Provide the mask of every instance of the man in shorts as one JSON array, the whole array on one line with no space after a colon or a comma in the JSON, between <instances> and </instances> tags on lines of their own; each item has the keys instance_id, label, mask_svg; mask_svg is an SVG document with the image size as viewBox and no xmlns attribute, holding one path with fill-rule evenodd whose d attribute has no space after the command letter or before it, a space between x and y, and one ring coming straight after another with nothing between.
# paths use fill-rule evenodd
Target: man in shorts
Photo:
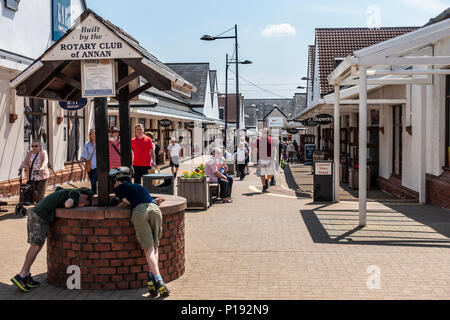
<instances>
[{"instance_id":1,"label":"man in shorts","mask_svg":"<svg viewBox=\"0 0 450 320\"><path fill-rule=\"evenodd\" d=\"M39 282L35 281L31 276L30 269L38 254L41 250L46 240L51 225L55 218L56 208L70 208L78 206L85 206L92 205L93 192L89 188L67 189L60 188L60 189L47 196L43 199L33 208L29 211L27 224L28 236L28 242L30 246L26 255L24 264L20 272L10 280L20 289L25 292L31 291L31 289L39 286Z\"/></svg>"},{"instance_id":2,"label":"man in shorts","mask_svg":"<svg viewBox=\"0 0 450 320\"><path fill-rule=\"evenodd\" d=\"M178 172L180 160L180 154L182 149L180 145L176 142L176 138L172 136L171 141L171 142L168 147L168 151L170 155L170 165L172 174L175 179Z\"/></svg>"},{"instance_id":3,"label":"man in shorts","mask_svg":"<svg viewBox=\"0 0 450 320\"><path fill-rule=\"evenodd\" d=\"M162 232L162 215L158 206L165 200L161 198L155 200L144 187L138 184L131 183L131 177L129 174L129 168L125 167L121 167L115 170L111 170L109 174L114 186L114 191L117 199L121 201L117 206L120 207L131 207L132 214L131 221L135 230L137 240L144 251L150 271L147 284L150 295L156 297L159 293L161 297L168 296L170 292L160 274L158 263L159 256L158 253L158 248Z\"/></svg>"}]
</instances>

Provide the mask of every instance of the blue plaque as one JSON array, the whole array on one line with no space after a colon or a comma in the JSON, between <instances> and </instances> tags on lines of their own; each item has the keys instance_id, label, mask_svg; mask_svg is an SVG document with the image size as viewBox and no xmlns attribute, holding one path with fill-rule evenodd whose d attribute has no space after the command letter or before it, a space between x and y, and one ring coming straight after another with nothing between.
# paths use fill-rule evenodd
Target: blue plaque
<instances>
[{"instance_id":1,"label":"blue plaque","mask_svg":"<svg viewBox=\"0 0 450 320\"><path fill-rule=\"evenodd\" d=\"M70 111L75 111L83 109L87 104L87 99L85 98L80 99L80 100L72 102L60 101L59 104L62 109Z\"/></svg>"},{"instance_id":2,"label":"blue plaque","mask_svg":"<svg viewBox=\"0 0 450 320\"><path fill-rule=\"evenodd\" d=\"M57 41L71 28L71 0L52 0L52 40Z\"/></svg>"}]
</instances>

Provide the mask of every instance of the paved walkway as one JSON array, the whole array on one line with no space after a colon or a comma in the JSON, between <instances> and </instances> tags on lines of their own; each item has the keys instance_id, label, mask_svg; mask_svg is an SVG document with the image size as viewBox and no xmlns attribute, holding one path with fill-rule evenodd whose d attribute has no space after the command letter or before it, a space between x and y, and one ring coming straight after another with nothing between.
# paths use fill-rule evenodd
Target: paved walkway
<instances>
[{"instance_id":1,"label":"paved walkway","mask_svg":"<svg viewBox=\"0 0 450 320\"><path fill-rule=\"evenodd\" d=\"M168 299L450 299L450 211L427 205L405 204L384 204L373 202L368 204L368 226L362 229L358 227L357 203L344 201L337 204L314 204L306 191L288 189L293 179L289 176L285 177L282 169L277 177L277 186L271 187L270 192L263 195L253 167L244 181L235 181L233 188L233 204L216 204L207 211L186 211L186 272L182 277L169 283L172 294ZM43 284L29 294L20 293L8 280L20 270L27 247L26 240L26 219L4 214L0 219L0 299L150 299L145 289L118 291L104 291L94 292L56 288L46 283L46 252L42 251L33 267L32 271ZM181 170L194 167L186 162Z\"/></svg>"}]
</instances>

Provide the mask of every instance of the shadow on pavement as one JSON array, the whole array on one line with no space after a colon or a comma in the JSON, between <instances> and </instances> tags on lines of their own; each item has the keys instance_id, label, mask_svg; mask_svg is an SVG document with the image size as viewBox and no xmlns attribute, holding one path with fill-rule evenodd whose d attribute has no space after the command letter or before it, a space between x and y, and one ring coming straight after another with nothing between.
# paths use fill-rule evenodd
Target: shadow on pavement
<instances>
[{"instance_id":1,"label":"shadow on pavement","mask_svg":"<svg viewBox=\"0 0 450 320\"><path fill-rule=\"evenodd\" d=\"M284 170L283 170L286 182L289 188L295 192L296 196L298 199L303 198L312 198L312 194L308 193L302 191L299 186L296 182L294 178L291 170L289 165L287 164L286 163Z\"/></svg>"},{"instance_id":2,"label":"shadow on pavement","mask_svg":"<svg viewBox=\"0 0 450 320\"><path fill-rule=\"evenodd\" d=\"M341 210L324 210L324 214L317 210L300 210L300 214L314 243L353 245L402 246L450 248L450 210L428 205L424 206L386 205L394 211L368 211L368 218L367 227L356 226L348 230L350 224L358 225L358 219L357 210L342 210L348 212L356 212L345 217L339 213ZM387 213L385 215L371 216L371 212ZM388 216L394 212L396 215Z\"/></svg>"}]
</instances>

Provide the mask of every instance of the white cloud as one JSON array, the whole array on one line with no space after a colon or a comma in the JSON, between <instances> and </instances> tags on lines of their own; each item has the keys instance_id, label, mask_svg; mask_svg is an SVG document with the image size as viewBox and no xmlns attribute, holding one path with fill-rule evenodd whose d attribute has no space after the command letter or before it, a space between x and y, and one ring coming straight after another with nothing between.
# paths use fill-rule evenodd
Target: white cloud
<instances>
[{"instance_id":1,"label":"white cloud","mask_svg":"<svg viewBox=\"0 0 450 320\"><path fill-rule=\"evenodd\" d=\"M439 13L445 10L449 7L449 3L448 2L446 3L440 0L397 0L403 3L418 8L416 9L425 10L431 12L437 12Z\"/></svg>"},{"instance_id":2,"label":"white cloud","mask_svg":"<svg viewBox=\"0 0 450 320\"><path fill-rule=\"evenodd\" d=\"M292 36L296 34L296 30L293 26L288 23L283 23L285 24L271 25L267 26L261 33L261 35L265 37L286 36Z\"/></svg>"}]
</instances>

